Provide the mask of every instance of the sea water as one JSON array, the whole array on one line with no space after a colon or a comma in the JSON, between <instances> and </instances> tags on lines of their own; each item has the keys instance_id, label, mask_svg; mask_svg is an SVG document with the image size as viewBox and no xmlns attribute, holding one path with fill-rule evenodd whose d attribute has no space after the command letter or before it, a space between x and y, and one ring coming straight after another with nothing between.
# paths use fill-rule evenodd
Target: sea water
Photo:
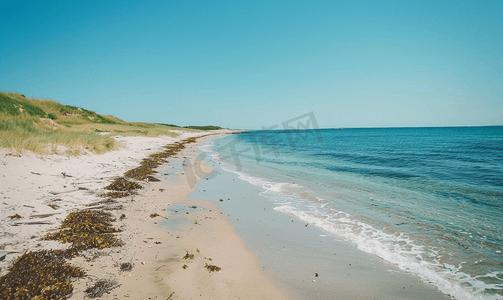
<instances>
[{"instance_id":1,"label":"sea water","mask_svg":"<svg viewBox=\"0 0 503 300\"><path fill-rule=\"evenodd\" d=\"M211 140L202 149L221 162L223 170L238 174L239 178L261 188L261 194L269 199L277 211L286 213L355 244L360 250L373 254L434 285L443 292L459 299L503 299L503 127L453 127L447 128L393 128L325 130L260 131L231 135Z\"/></svg>"}]
</instances>

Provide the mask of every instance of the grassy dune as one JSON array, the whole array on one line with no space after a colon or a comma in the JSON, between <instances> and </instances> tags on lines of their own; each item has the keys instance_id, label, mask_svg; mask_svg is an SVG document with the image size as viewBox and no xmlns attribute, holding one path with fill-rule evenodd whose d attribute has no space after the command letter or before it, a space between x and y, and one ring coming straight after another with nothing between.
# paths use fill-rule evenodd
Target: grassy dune
<instances>
[{"instance_id":1,"label":"grassy dune","mask_svg":"<svg viewBox=\"0 0 503 300\"><path fill-rule=\"evenodd\" d=\"M161 135L176 136L172 130L197 130L168 125L147 123L127 122L111 116L103 115L81 108L66 105L50 100L29 99L19 94L0 92L0 148L8 148L20 152L27 150L42 154L56 153L63 154L76 155L81 154L83 149L96 153L102 153L117 149L118 145L116 141L108 136L99 135L98 132L109 132L113 135L132 136L157 136Z\"/></svg>"}]
</instances>

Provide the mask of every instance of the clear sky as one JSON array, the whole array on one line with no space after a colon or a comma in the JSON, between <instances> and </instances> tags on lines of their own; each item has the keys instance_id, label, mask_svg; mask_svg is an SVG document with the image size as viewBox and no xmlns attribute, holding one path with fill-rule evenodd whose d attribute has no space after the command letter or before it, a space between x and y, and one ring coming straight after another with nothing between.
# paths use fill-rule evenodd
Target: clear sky
<instances>
[{"instance_id":1,"label":"clear sky","mask_svg":"<svg viewBox=\"0 0 503 300\"><path fill-rule=\"evenodd\" d=\"M258 129L262 126L271 126L312 111L321 127L453 126L458 125L503 125L503 1L198 1L83 1L4 1L0 5L0 91L21 93L29 97L49 99L111 115L130 121L160 122L182 125L219 125L224 127Z\"/></svg>"}]
</instances>

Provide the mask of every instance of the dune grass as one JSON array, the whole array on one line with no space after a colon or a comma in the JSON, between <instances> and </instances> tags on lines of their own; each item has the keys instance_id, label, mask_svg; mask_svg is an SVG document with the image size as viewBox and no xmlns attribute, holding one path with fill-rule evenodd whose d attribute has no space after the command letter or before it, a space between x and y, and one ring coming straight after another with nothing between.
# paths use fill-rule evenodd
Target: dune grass
<instances>
[{"instance_id":1,"label":"dune grass","mask_svg":"<svg viewBox=\"0 0 503 300\"><path fill-rule=\"evenodd\" d=\"M41 154L58 153L58 145L65 147L65 154L80 154L83 149L99 154L109 151L118 149L118 143L112 138L105 136L101 136L94 133L84 132L69 129L65 129L65 127L51 124L46 120L41 120L38 122L28 119L10 119L2 118L7 120L1 125L3 130L0 130L0 148L6 148L13 149L19 152L26 150ZM2 115L0 113L0 120Z\"/></svg>"},{"instance_id":2,"label":"dune grass","mask_svg":"<svg viewBox=\"0 0 503 300\"><path fill-rule=\"evenodd\" d=\"M0 92L0 148L6 148L21 152L27 150L40 154L48 154L52 153L61 154L78 155L82 153L84 149L98 154L118 149L119 145L111 136L117 135L126 136L144 136L153 137L164 135L174 137L178 135L172 130L200 131L199 130L161 124L129 122L124 121L112 116L103 115L81 108L66 105L50 100L29 99L19 94ZM100 134L105 132L110 134Z\"/></svg>"}]
</instances>

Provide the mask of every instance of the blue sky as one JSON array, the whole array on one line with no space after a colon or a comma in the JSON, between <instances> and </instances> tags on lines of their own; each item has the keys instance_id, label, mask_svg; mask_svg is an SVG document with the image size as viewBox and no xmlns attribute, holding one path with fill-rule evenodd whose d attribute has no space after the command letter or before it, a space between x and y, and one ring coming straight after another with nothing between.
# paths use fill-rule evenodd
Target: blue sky
<instances>
[{"instance_id":1,"label":"blue sky","mask_svg":"<svg viewBox=\"0 0 503 300\"><path fill-rule=\"evenodd\" d=\"M182 125L219 125L224 127L256 129L277 124L312 111L321 127L455 126L460 125L502 125L503 119L503 1L115 1L3 1L0 5L0 91L21 93L29 97L49 99L119 117L127 121L161 122Z\"/></svg>"}]
</instances>

